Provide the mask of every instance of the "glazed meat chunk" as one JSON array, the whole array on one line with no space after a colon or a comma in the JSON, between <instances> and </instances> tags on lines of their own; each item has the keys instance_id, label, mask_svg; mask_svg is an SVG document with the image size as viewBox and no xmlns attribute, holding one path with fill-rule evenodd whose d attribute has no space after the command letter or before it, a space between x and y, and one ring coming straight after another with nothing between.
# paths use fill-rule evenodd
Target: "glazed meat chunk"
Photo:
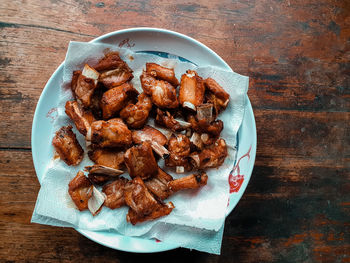
<instances>
[{"instance_id":1,"label":"glazed meat chunk","mask_svg":"<svg viewBox=\"0 0 350 263\"><path fill-rule=\"evenodd\" d=\"M171 192L176 192L180 190L189 189L196 189L202 186L207 184L208 177L205 172L201 172L197 174L192 174L175 180L169 181L168 186L168 187Z\"/></svg>"},{"instance_id":2,"label":"glazed meat chunk","mask_svg":"<svg viewBox=\"0 0 350 263\"><path fill-rule=\"evenodd\" d=\"M135 129L143 127L144 125L147 121L150 111L152 107L152 102L150 98L144 93L142 93L138 96L138 100L136 104L131 104L133 103L128 104L120 113L120 117L124 120L130 128L135 128Z\"/></svg>"},{"instance_id":3,"label":"glazed meat chunk","mask_svg":"<svg viewBox=\"0 0 350 263\"><path fill-rule=\"evenodd\" d=\"M86 136L88 130L89 130L91 123L96 120L91 112L92 111L85 110L81 108L77 101L67 101L65 105L65 111L66 113L71 119L74 123L77 129L82 135Z\"/></svg>"},{"instance_id":4,"label":"glazed meat chunk","mask_svg":"<svg viewBox=\"0 0 350 263\"><path fill-rule=\"evenodd\" d=\"M128 182L129 181L125 178L122 177L104 186L102 191L105 193L106 197L105 203L104 204L105 206L110 208L111 209L115 209L125 205L124 190L125 187Z\"/></svg>"},{"instance_id":5,"label":"glazed meat chunk","mask_svg":"<svg viewBox=\"0 0 350 263\"><path fill-rule=\"evenodd\" d=\"M169 82L162 80L158 80L151 75L145 72L144 71L140 77L141 83L144 93L151 96L152 101L157 107L162 108L177 108L178 106L178 102L176 93L176 89Z\"/></svg>"},{"instance_id":6,"label":"glazed meat chunk","mask_svg":"<svg viewBox=\"0 0 350 263\"><path fill-rule=\"evenodd\" d=\"M190 123L193 130L199 133L205 133L210 134L215 137L218 137L223 129L223 122L220 120L216 120L209 123L205 120L204 119L200 120L197 120L196 116L190 115L188 117L188 122Z\"/></svg>"},{"instance_id":7,"label":"glazed meat chunk","mask_svg":"<svg viewBox=\"0 0 350 263\"><path fill-rule=\"evenodd\" d=\"M87 179L82 171L79 171L75 177L71 180L68 186L68 192L71 197L77 208L81 211L88 209L88 200L92 197L93 191L93 186L91 182Z\"/></svg>"},{"instance_id":8,"label":"glazed meat chunk","mask_svg":"<svg viewBox=\"0 0 350 263\"><path fill-rule=\"evenodd\" d=\"M158 166L152 151L151 144L148 142L144 142L140 145L134 146L127 150L124 156L124 160L129 172L130 177L134 178L139 177L143 179L146 179L155 175L158 171Z\"/></svg>"},{"instance_id":9,"label":"glazed meat chunk","mask_svg":"<svg viewBox=\"0 0 350 263\"><path fill-rule=\"evenodd\" d=\"M165 204L161 203L156 210L153 210L150 214L146 215L141 215L137 214L134 210L130 209L129 210L127 216L127 221L134 225L138 223L141 223L149 220L153 220L170 214L175 207L172 202L169 202Z\"/></svg>"},{"instance_id":10,"label":"glazed meat chunk","mask_svg":"<svg viewBox=\"0 0 350 263\"><path fill-rule=\"evenodd\" d=\"M86 64L82 72L80 71L74 71L71 83L71 89L75 98L85 107L87 108L91 105L92 101L92 96L97 86L99 75L99 73L94 69L88 65Z\"/></svg>"},{"instance_id":11,"label":"glazed meat chunk","mask_svg":"<svg viewBox=\"0 0 350 263\"><path fill-rule=\"evenodd\" d=\"M189 69L186 73L182 75L181 79L181 83L179 91L179 103L185 108L187 108L196 111L196 107L202 104L204 100L205 88L204 83L202 78L198 76L196 72Z\"/></svg>"},{"instance_id":12,"label":"glazed meat chunk","mask_svg":"<svg viewBox=\"0 0 350 263\"><path fill-rule=\"evenodd\" d=\"M98 148L88 152L88 154L89 158L96 164L117 169L123 169L124 167L124 151L118 149Z\"/></svg>"},{"instance_id":13,"label":"glazed meat chunk","mask_svg":"<svg viewBox=\"0 0 350 263\"><path fill-rule=\"evenodd\" d=\"M221 166L223 163L228 154L227 150L227 146L225 140L221 138L220 138L212 145L211 145L204 149L200 152L199 153L195 152L190 155L190 157L195 168L199 169L214 168Z\"/></svg>"},{"instance_id":14,"label":"glazed meat chunk","mask_svg":"<svg viewBox=\"0 0 350 263\"><path fill-rule=\"evenodd\" d=\"M87 141L91 141L93 146L102 148L107 147L122 147L131 146L132 142L131 132L126 125L122 120L118 118L114 118L107 121L99 120L101 121L96 121L91 124L91 128L88 133L86 137Z\"/></svg>"},{"instance_id":15,"label":"glazed meat chunk","mask_svg":"<svg viewBox=\"0 0 350 263\"><path fill-rule=\"evenodd\" d=\"M118 52L111 52L107 54L101 59L95 67L97 71L101 72L99 79L108 89L114 86L118 86L132 79L133 77L132 70L128 66L126 62L121 59Z\"/></svg>"},{"instance_id":16,"label":"glazed meat chunk","mask_svg":"<svg viewBox=\"0 0 350 263\"><path fill-rule=\"evenodd\" d=\"M108 119L112 117L122 109L123 109L130 98L135 97L138 95L138 91L135 89L133 87L130 83L125 83L121 85L114 87L105 92L102 97L101 100L100 104L102 109L104 119Z\"/></svg>"},{"instance_id":17,"label":"glazed meat chunk","mask_svg":"<svg viewBox=\"0 0 350 263\"><path fill-rule=\"evenodd\" d=\"M171 130L175 132L179 132L191 127L191 124L188 122L177 120L167 111L165 112L159 109L157 109L157 115L155 121L158 124Z\"/></svg>"},{"instance_id":18,"label":"glazed meat chunk","mask_svg":"<svg viewBox=\"0 0 350 263\"><path fill-rule=\"evenodd\" d=\"M158 172L156 175L149 179L144 182L149 191L160 200L164 200L169 197L172 193L167 184L173 180L172 176L168 174L164 171L162 169L158 168Z\"/></svg>"},{"instance_id":19,"label":"glazed meat chunk","mask_svg":"<svg viewBox=\"0 0 350 263\"><path fill-rule=\"evenodd\" d=\"M146 72L150 75L157 79L163 80L168 82L174 86L176 88L179 84L178 80L176 79L174 69L172 68L167 68L159 65L155 63L146 63Z\"/></svg>"},{"instance_id":20,"label":"glazed meat chunk","mask_svg":"<svg viewBox=\"0 0 350 263\"><path fill-rule=\"evenodd\" d=\"M215 81L215 80L211 78L207 78L204 82L208 92L207 98L208 102L209 102L213 103L216 115L220 113L221 111L225 110L229 102L230 95Z\"/></svg>"},{"instance_id":21,"label":"glazed meat chunk","mask_svg":"<svg viewBox=\"0 0 350 263\"><path fill-rule=\"evenodd\" d=\"M187 171L191 170L191 166L188 158L190 154L190 148L191 144L189 139L185 135L179 134L179 135L171 137L169 140L168 145L168 149L170 154L169 156L165 161L165 165L169 167L176 167L176 171L177 173L181 173L187 170Z\"/></svg>"},{"instance_id":22,"label":"glazed meat chunk","mask_svg":"<svg viewBox=\"0 0 350 263\"><path fill-rule=\"evenodd\" d=\"M96 165L91 166L87 166L85 167L85 171L89 172L88 177L92 183L97 184L103 184L108 181L116 179L120 175L124 173L124 171L105 166L94 164Z\"/></svg>"},{"instance_id":23,"label":"glazed meat chunk","mask_svg":"<svg viewBox=\"0 0 350 263\"><path fill-rule=\"evenodd\" d=\"M83 150L78 141L75 135L72 130L72 126L64 126L59 129L56 133L55 137L53 139L52 144L62 160L68 165L77 165L82 161L83 157Z\"/></svg>"}]
</instances>

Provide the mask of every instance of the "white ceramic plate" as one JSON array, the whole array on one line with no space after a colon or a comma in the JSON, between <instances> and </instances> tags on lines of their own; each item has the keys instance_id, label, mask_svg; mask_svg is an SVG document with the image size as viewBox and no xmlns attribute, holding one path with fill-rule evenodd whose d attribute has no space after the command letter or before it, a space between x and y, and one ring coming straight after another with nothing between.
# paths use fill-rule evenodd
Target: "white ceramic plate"
<instances>
[{"instance_id":1,"label":"white ceramic plate","mask_svg":"<svg viewBox=\"0 0 350 263\"><path fill-rule=\"evenodd\" d=\"M162 52L160 55L172 54L186 59L199 66L210 65L220 67L225 70L232 70L225 61L221 58L213 51L201 43L189 37L176 32L162 29L150 28L132 28L113 32L94 39L90 42L113 44L136 51L151 51ZM63 74L63 62L53 74L46 85L40 97L35 111L32 128L32 155L35 168L39 182L41 182L45 168L51 159L53 154L53 146L45 140L52 134L53 124L52 120L56 114L54 110L57 105L57 99L59 91L59 87ZM246 189L248 183L253 169L256 152L256 129L253 111L247 95L247 105L242 125L238 133L238 146L237 159L234 170L230 174L229 181L231 194L227 211L227 215L231 212L238 202ZM123 236L114 232L104 231L97 232L75 229L88 238L98 243L114 249L132 252L142 253L157 252L169 250L179 247L177 245L134 237ZM41 143L44 138L45 143Z\"/></svg>"}]
</instances>

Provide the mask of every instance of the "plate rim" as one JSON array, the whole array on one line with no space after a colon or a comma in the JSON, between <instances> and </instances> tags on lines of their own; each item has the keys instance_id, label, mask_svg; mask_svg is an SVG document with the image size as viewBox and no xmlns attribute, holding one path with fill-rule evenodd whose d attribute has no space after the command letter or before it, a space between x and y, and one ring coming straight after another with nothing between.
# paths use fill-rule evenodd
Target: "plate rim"
<instances>
[{"instance_id":1,"label":"plate rim","mask_svg":"<svg viewBox=\"0 0 350 263\"><path fill-rule=\"evenodd\" d=\"M215 58L223 64L226 70L233 71L229 65L215 52L213 50L197 40L193 38L178 32L161 28L145 27L133 27L135 28L130 28L113 31L95 38L88 42L93 43L99 42L117 35L121 35L125 33L129 34L135 32L145 32L169 34L178 38L186 40L202 48L213 55ZM91 233L95 233L100 231L94 231L84 230L77 228L73 228L78 232L93 241L104 246L122 251L137 253L152 253L166 251L178 248L181 246L163 242L157 243L153 240L144 239L137 237L124 236L115 232L117 238L126 239L140 239L144 242L153 242L159 245L156 249L149 251L129 249L126 247L114 247L94 237ZM253 135L252 150L251 155L252 163L249 167L248 171L249 177L246 183L240 188L242 188L237 194L238 199L236 203L232 205L231 201L226 214L226 218L231 213L240 200L243 195L250 180L254 166L256 154L257 140L257 135L255 118L252 106L247 94L246 97L246 109L245 113L246 115L248 110L251 120ZM36 149L34 141L38 119L38 113L43 103L43 99L48 92L49 92L47 87L50 86L53 81L54 77L64 66L64 60L56 69L50 77L45 86L40 96L36 106L32 123L31 142L33 162L37 177L39 178L37 173L39 164L35 154Z\"/></svg>"}]
</instances>

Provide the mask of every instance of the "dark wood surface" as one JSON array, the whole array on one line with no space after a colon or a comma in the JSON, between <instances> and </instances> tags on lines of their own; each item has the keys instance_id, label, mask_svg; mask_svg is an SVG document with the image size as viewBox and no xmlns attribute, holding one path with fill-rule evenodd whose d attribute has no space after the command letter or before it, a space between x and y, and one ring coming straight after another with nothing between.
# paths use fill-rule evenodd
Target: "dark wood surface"
<instances>
[{"instance_id":1,"label":"dark wood surface","mask_svg":"<svg viewBox=\"0 0 350 263\"><path fill-rule=\"evenodd\" d=\"M107 1L67 0L36 1L2 0L0 4L0 262L20 261L85 262L138 262L146 259L165 262L177 262L182 259L197 262L350 262L350 130L350 2L345 0L227 1L144 1ZM159 27L177 31L195 38L214 50L237 72L250 76L249 96L254 110L258 135L258 146L255 166L251 180L243 197L233 212L227 217L221 255L217 256L185 249L180 249L151 255L133 254L110 249L94 243L73 230L34 224L29 224L39 187L32 161L30 139L32 120L37 101L48 79L63 60L70 40L88 41L97 36L116 30L139 26Z\"/></svg>"}]
</instances>

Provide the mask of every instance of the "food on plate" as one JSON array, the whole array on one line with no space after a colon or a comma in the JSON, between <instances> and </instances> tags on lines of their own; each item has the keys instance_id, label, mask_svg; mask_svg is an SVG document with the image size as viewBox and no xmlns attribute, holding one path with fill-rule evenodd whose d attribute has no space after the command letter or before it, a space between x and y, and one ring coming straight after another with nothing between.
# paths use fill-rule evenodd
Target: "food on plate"
<instances>
[{"instance_id":1,"label":"food on plate","mask_svg":"<svg viewBox=\"0 0 350 263\"><path fill-rule=\"evenodd\" d=\"M143 93L139 93L130 81L134 78L132 69L121 58L118 52L109 52L95 65L85 65L82 71L74 71L71 83L71 88L75 100L66 101L65 112L74 123L77 129L85 137L89 158L94 164L85 167L86 176L82 170L72 179L68 186L69 194L79 210L89 209L92 215L97 215L103 206L114 209L124 206L130 207L125 219L133 225L170 214L175 207L173 202L164 202L175 193L187 189L198 189L206 185L209 179L204 169L221 167L228 153L225 140L219 137L225 125L217 117L229 104L229 94L212 78L203 79L195 70L188 70L181 78L181 84L176 77L174 68L169 68L153 63L147 63L139 78ZM77 165L83 160L83 151L72 131L72 126L66 126L56 132L53 143L62 160L69 165ZM171 176L167 170L173 170L178 175ZM126 178L119 176L127 171ZM159 155L164 161L158 163ZM191 175L181 175L190 171Z\"/></svg>"},{"instance_id":2,"label":"food on plate","mask_svg":"<svg viewBox=\"0 0 350 263\"><path fill-rule=\"evenodd\" d=\"M192 70L188 70L185 74L183 74L181 78L181 82L179 92L179 101L182 106L191 110L196 111L196 107L202 104L204 100L205 88L203 79L199 76L198 76L197 72Z\"/></svg>"},{"instance_id":3,"label":"food on plate","mask_svg":"<svg viewBox=\"0 0 350 263\"><path fill-rule=\"evenodd\" d=\"M52 143L56 151L59 155L60 159L64 161L67 165L77 165L82 161L84 152L72 130L72 126L68 125L70 126L64 126L59 129L56 133L52 141Z\"/></svg>"},{"instance_id":4,"label":"food on plate","mask_svg":"<svg viewBox=\"0 0 350 263\"><path fill-rule=\"evenodd\" d=\"M142 128L148 120L149 114L152 108L152 102L149 96L148 97L145 93L141 93L138 97L137 100L138 100L136 104L130 103L124 108L122 110L120 113L120 117L125 121L130 128L135 128L133 129Z\"/></svg>"},{"instance_id":5,"label":"food on plate","mask_svg":"<svg viewBox=\"0 0 350 263\"><path fill-rule=\"evenodd\" d=\"M157 173L158 169L158 165L153 154L151 144L146 141L141 144L134 146L128 149L125 153L124 157L124 161L128 169L129 174L131 178L139 177L142 179L146 179L152 177Z\"/></svg>"},{"instance_id":6,"label":"food on plate","mask_svg":"<svg viewBox=\"0 0 350 263\"><path fill-rule=\"evenodd\" d=\"M106 121L102 120L96 121L92 123L90 129L87 134L86 139L88 141L94 146L102 148L107 147L126 147L131 145L132 141L131 132L121 118L114 118Z\"/></svg>"}]
</instances>

